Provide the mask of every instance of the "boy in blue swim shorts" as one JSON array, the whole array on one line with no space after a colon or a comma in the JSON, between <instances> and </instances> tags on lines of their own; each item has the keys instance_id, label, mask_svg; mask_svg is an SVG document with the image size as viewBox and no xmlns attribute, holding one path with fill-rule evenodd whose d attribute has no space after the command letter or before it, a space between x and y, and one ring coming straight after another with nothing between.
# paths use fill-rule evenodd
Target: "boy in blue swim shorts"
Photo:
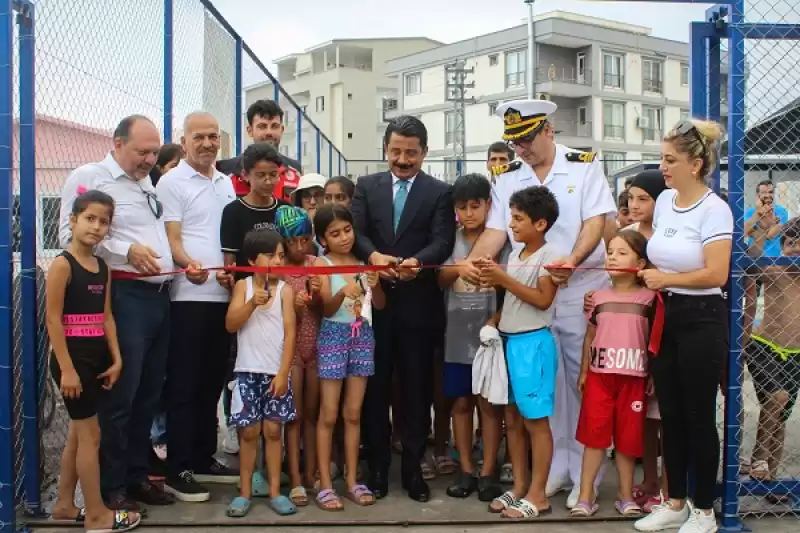
<instances>
[{"instance_id":1,"label":"boy in blue swim shorts","mask_svg":"<svg viewBox=\"0 0 800 533\"><path fill-rule=\"evenodd\" d=\"M554 410L556 374L558 362L556 342L550 328L553 318L552 305L557 288L545 266L558 259L560 253L545 241L545 233L555 224L559 211L556 199L546 187L534 186L517 192L510 198L511 229L516 245L509 258L507 272L491 261L480 262L482 285L506 289L502 310L488 322L499 329L503 340L509 379L509 403L505 411L508 444L514 478L513 488L493 501L490 508L508 518L534 518L552 511L545 490L553 454L553 440L549 419ZM530 463L526 455L526 433L530 436L533 470L529 473ZM530 486L524 485L530 478Z\"/></svg>"}]
</instances>

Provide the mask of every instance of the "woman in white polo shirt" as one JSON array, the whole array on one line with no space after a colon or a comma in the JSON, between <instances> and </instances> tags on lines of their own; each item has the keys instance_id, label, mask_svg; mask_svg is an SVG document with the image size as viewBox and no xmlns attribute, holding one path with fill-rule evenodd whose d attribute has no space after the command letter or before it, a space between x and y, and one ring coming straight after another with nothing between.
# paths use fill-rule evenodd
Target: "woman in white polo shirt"
<instances>
[{"instance_id":1,"label":"woman in white polo shirt","mask_svg":"<svg viewBox=\"0 0 800 533\"><path fill-rule=\"evenodd\" d=\"M711 121L683 121L667 134L662 144L661 167L666 183L671 189L660 194L656 202L653 225L654 233L648 244L648 256L655 268L643 271L641 277L650 289L662 291L665 307L665 319L659 354L652 360L651 368L662 419L664 456L668 475L669 501L654 508L650 515L636 522L635 527L640 531L680 528L678 533L714 533L717 528L712 508L720 456L720 447L716 425L717 391L729 347L727 308L721 290L728 277L731 253L733 224L732 215L728 205L709 189L705 182L718 162L717 143L721 135L721 127ZM687 477L692 462L695 488L692 507L687 504Z\"/></svg>"}]
</instances>

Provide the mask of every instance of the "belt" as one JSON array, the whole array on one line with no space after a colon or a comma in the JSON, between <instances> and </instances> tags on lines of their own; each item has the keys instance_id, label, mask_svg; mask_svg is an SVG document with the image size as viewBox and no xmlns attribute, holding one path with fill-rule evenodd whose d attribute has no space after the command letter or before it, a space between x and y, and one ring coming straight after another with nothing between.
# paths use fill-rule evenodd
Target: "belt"
<instances>
[{"instance_id":1,"label":"belt","mask_svg":"<svg viewBox=\"0 0 800 533\"><path fill-rule=\"evenodd\" d=\"M139 288L155 291L157 292L168 291L173 280L166 280L159 283L155 283L142 280L132 279L118 279L113 281L116 284L122 283Z\"/></svg>"}]
</instances>

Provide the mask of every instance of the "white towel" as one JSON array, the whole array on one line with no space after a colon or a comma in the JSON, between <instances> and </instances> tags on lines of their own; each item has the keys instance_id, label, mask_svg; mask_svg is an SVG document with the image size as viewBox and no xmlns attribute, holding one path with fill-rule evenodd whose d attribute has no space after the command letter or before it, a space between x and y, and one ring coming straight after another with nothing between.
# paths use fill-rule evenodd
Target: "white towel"
<instances>
[{"instance_id":1,"label":"white towel","mask_svg":"<svg viewBox=\"0 0 800 533\"><path fill-rule=\"evenodd\" d=\"M490 326L484 326L479 333L481 345L476 354L472 369L472 390L474 394L483 396L492 404L505 406L508 402L508 376L501 338L498 330Z\"/></svg>"}]
</instances>

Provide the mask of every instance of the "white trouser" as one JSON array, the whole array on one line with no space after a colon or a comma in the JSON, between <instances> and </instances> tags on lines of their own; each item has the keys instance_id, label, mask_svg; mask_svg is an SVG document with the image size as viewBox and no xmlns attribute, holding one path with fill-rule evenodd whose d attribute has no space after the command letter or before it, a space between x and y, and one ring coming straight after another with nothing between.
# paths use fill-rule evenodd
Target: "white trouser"
<instances>
[{"instance_id":1,"label":"white trouser","mask_svg":"<svg viewBox=\"0 0 800 533\"><path fill-rule=\"evenodd\" d=\"M587 292L602 289L610 283L607 274L603 271L579 272L580 279L571 279L565 288L559 289L552 328L559 349L559 363L556 381L556 399L554 415L550 421L554 440L554 452L548 485L556 487L579 485L583 454L583 447L575 438L581 402L581 395L578 390L577 384L580 373L583 345L587 324L587 320L583 310L583 298ZM596 478L596 486L601 481L605 464Z\"/></svg>"}]
</instances>

